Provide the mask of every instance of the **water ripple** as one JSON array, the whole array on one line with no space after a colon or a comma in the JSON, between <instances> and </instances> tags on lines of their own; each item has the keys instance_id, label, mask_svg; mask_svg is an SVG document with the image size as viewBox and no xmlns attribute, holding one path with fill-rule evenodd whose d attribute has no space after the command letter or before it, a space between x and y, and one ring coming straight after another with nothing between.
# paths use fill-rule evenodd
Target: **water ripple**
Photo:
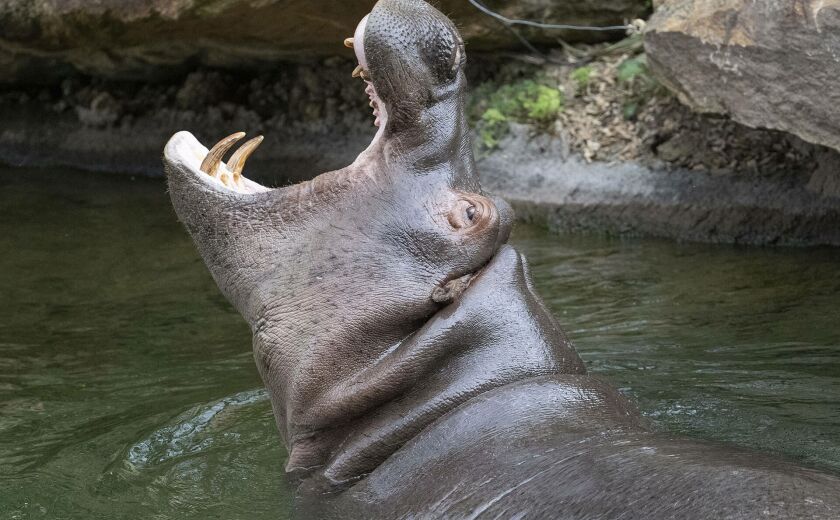
<instances>
[{"instance_id":1,"label":"water ripple","mask_svg":"<svg viewBox=\"0 0 840 520\"><path fill-rule=\"evenodd\" d=\"M215 431L225 429L224 422L232 420L231 416L237 413L237 409L266 401L268 397L264 389L242 392L209 404L196 406L174 418L171 424L157 429L149 436L131 446L127 451L127 461L133 468L142 469L147 466L161 464L172 459L207 450L222 440L235 443L239 438L239 434L235 432Z\"/></svg>"}]
</instances>

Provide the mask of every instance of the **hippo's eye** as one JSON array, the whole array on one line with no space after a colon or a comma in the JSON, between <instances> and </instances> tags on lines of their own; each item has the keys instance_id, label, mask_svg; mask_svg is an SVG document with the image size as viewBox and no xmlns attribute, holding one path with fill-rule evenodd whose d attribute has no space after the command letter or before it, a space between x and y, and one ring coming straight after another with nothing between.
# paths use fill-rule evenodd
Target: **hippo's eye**
<instances>
[{"instance_id":1,"label":"hippo's eye","mask_svg":"<svg viewBox=\"0 0 840 520\"><path fill-rule=\"evenodd\" d=\"M481 195L470 193L462 193L458 192L459 198L449 212L447 216L449 224L456 230L463 231L476 232L486 228L487 224L492 222L494 213L492 201Z\"/></svg>"}]
</instances>

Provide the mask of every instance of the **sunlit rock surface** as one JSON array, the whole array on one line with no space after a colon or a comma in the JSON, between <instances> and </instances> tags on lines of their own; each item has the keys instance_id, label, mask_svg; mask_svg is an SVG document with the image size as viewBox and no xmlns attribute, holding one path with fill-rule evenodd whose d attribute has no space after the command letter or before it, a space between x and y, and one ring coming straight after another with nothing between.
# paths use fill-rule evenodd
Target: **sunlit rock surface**
<instances>
[{"instance_id":1,"label":"sunlit rock surface","mask_svg":"<svg viewBox=\"0 0 840 520\"><path fill-rule=\"evenodd\" d=\"M807 141L840 149L840 0L765 1L739 0L664 0L650 21L645 45L650 66L659 79L683 101L697 111L725 114L746 125L788 131Z\"/></svg>"},{"instance_id":2,"label":"sunlit rock surface","mask_svg":"<svg viewBox=\"0 0 840 520\"><path fill-rule=\"evenodd\" d=\"M341 45L342 39L351 35L357 23L372 8L373 0L105 0L93 2L80 0L0 0L0 83L46 82L74 71L111 78L141 79L170 74L199 63L211 66L240 67L270 66L274 60L340 54L345 51ZM484 3L507 16L559 23L608 25L644 15L647 9L645 0L607 0L558 2L551 0L495 0ZM472 49L519 48L520 43L497 22L478 11L465 0L442 0L436 5L455 20ZM606 33L529 31L524 32L533 40L555 43L558 36L570 41L609 37Z\"/></svg>"}]
</instances>

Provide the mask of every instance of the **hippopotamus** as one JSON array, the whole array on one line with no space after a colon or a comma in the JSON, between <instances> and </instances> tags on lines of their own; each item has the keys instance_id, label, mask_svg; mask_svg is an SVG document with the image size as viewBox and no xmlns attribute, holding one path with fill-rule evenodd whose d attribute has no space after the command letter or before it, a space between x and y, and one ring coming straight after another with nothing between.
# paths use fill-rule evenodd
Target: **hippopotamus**
<instances>
[{"instance_id":1,"label":"hippopotamus","mask_svg":"<svg viewBox=\"0 0 840 520\"><path fill-rule=\"evenodd\" d=\"M482 191L473 156L465 107L465 45L451 20L421 0L379 0L346 42L360 63L353 73L370 98L378 131L370 144L349 166L292 186L268 188L243 176L244 165L262 138L249 139L224 163L224 156L245 134L231 134L209 150L187 132L176 133L165 146L164 160L172 203L219 288L252 328L255 362L269 395L279 433L288 450L287 476L297 487L296 511L303 518L840 518L840 478L757 453L656 432L616 387L587 373L586 367L534 289L526 259L507 242L514 217L507 203Z\"/></svg>"}]
</instances>

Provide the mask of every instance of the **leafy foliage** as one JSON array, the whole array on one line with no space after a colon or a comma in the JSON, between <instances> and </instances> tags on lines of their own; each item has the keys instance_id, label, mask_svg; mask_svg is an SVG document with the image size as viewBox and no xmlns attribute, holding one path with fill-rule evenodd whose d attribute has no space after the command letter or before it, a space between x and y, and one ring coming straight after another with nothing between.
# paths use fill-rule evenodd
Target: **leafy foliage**
<instances>
[{"instance_id":1,"label":"leafy foliage","mask_svg":"<svg viewBox=\"0 0 840 520\"><path fill-rule=\"evenodd\" d=\"M478 124L480 138L484 147L490 149L495 148L508 130L510 121L532 124L539 127L546 128L553 124L559 113L563 110L564 98L561 91L530 79L525 79L514 83L500 86L490 83L485 83L478 88L473 96L470 111L471 119Z\"/></svg>"},{"instance_id":2,"label":"leafy foliage","mask_svg":"<svg viewBox=\"0 0 840 520\"><path fill-rule=\"evenodd\" d=\"M620 82L625 83L632 82L638 78L649 75L647 65L645 54L641 54L627 59L618 66L617 78Z\"/></svg>"},{"instance_id":3,"label":"leafy foliage","mask_svg":"<svg viewBox=\"0 0 840 520\"><path fill-rule=\"evenodd\" d=\"M624 104L622 109L625 119L631 120L635 118L639 110L646 100L656 93L660 89L660 85L652 75L648 67L645 53L628 58L618 66L616 77L619 83L624 86L630 91L634 93Z\"/></svg>"},{"instance_id":4,"label":"leafy foliage","mask_svg":"<svg viewBox=\"0 0 840 520\"><path fill-rule=\"evenodd\" d=\"M586 65L588 66L583 66L576 69L571 73L571 78L576 82L579 91L583 90L589 85L593 71L592 66Z\"/></svg>"}]
</instances>

